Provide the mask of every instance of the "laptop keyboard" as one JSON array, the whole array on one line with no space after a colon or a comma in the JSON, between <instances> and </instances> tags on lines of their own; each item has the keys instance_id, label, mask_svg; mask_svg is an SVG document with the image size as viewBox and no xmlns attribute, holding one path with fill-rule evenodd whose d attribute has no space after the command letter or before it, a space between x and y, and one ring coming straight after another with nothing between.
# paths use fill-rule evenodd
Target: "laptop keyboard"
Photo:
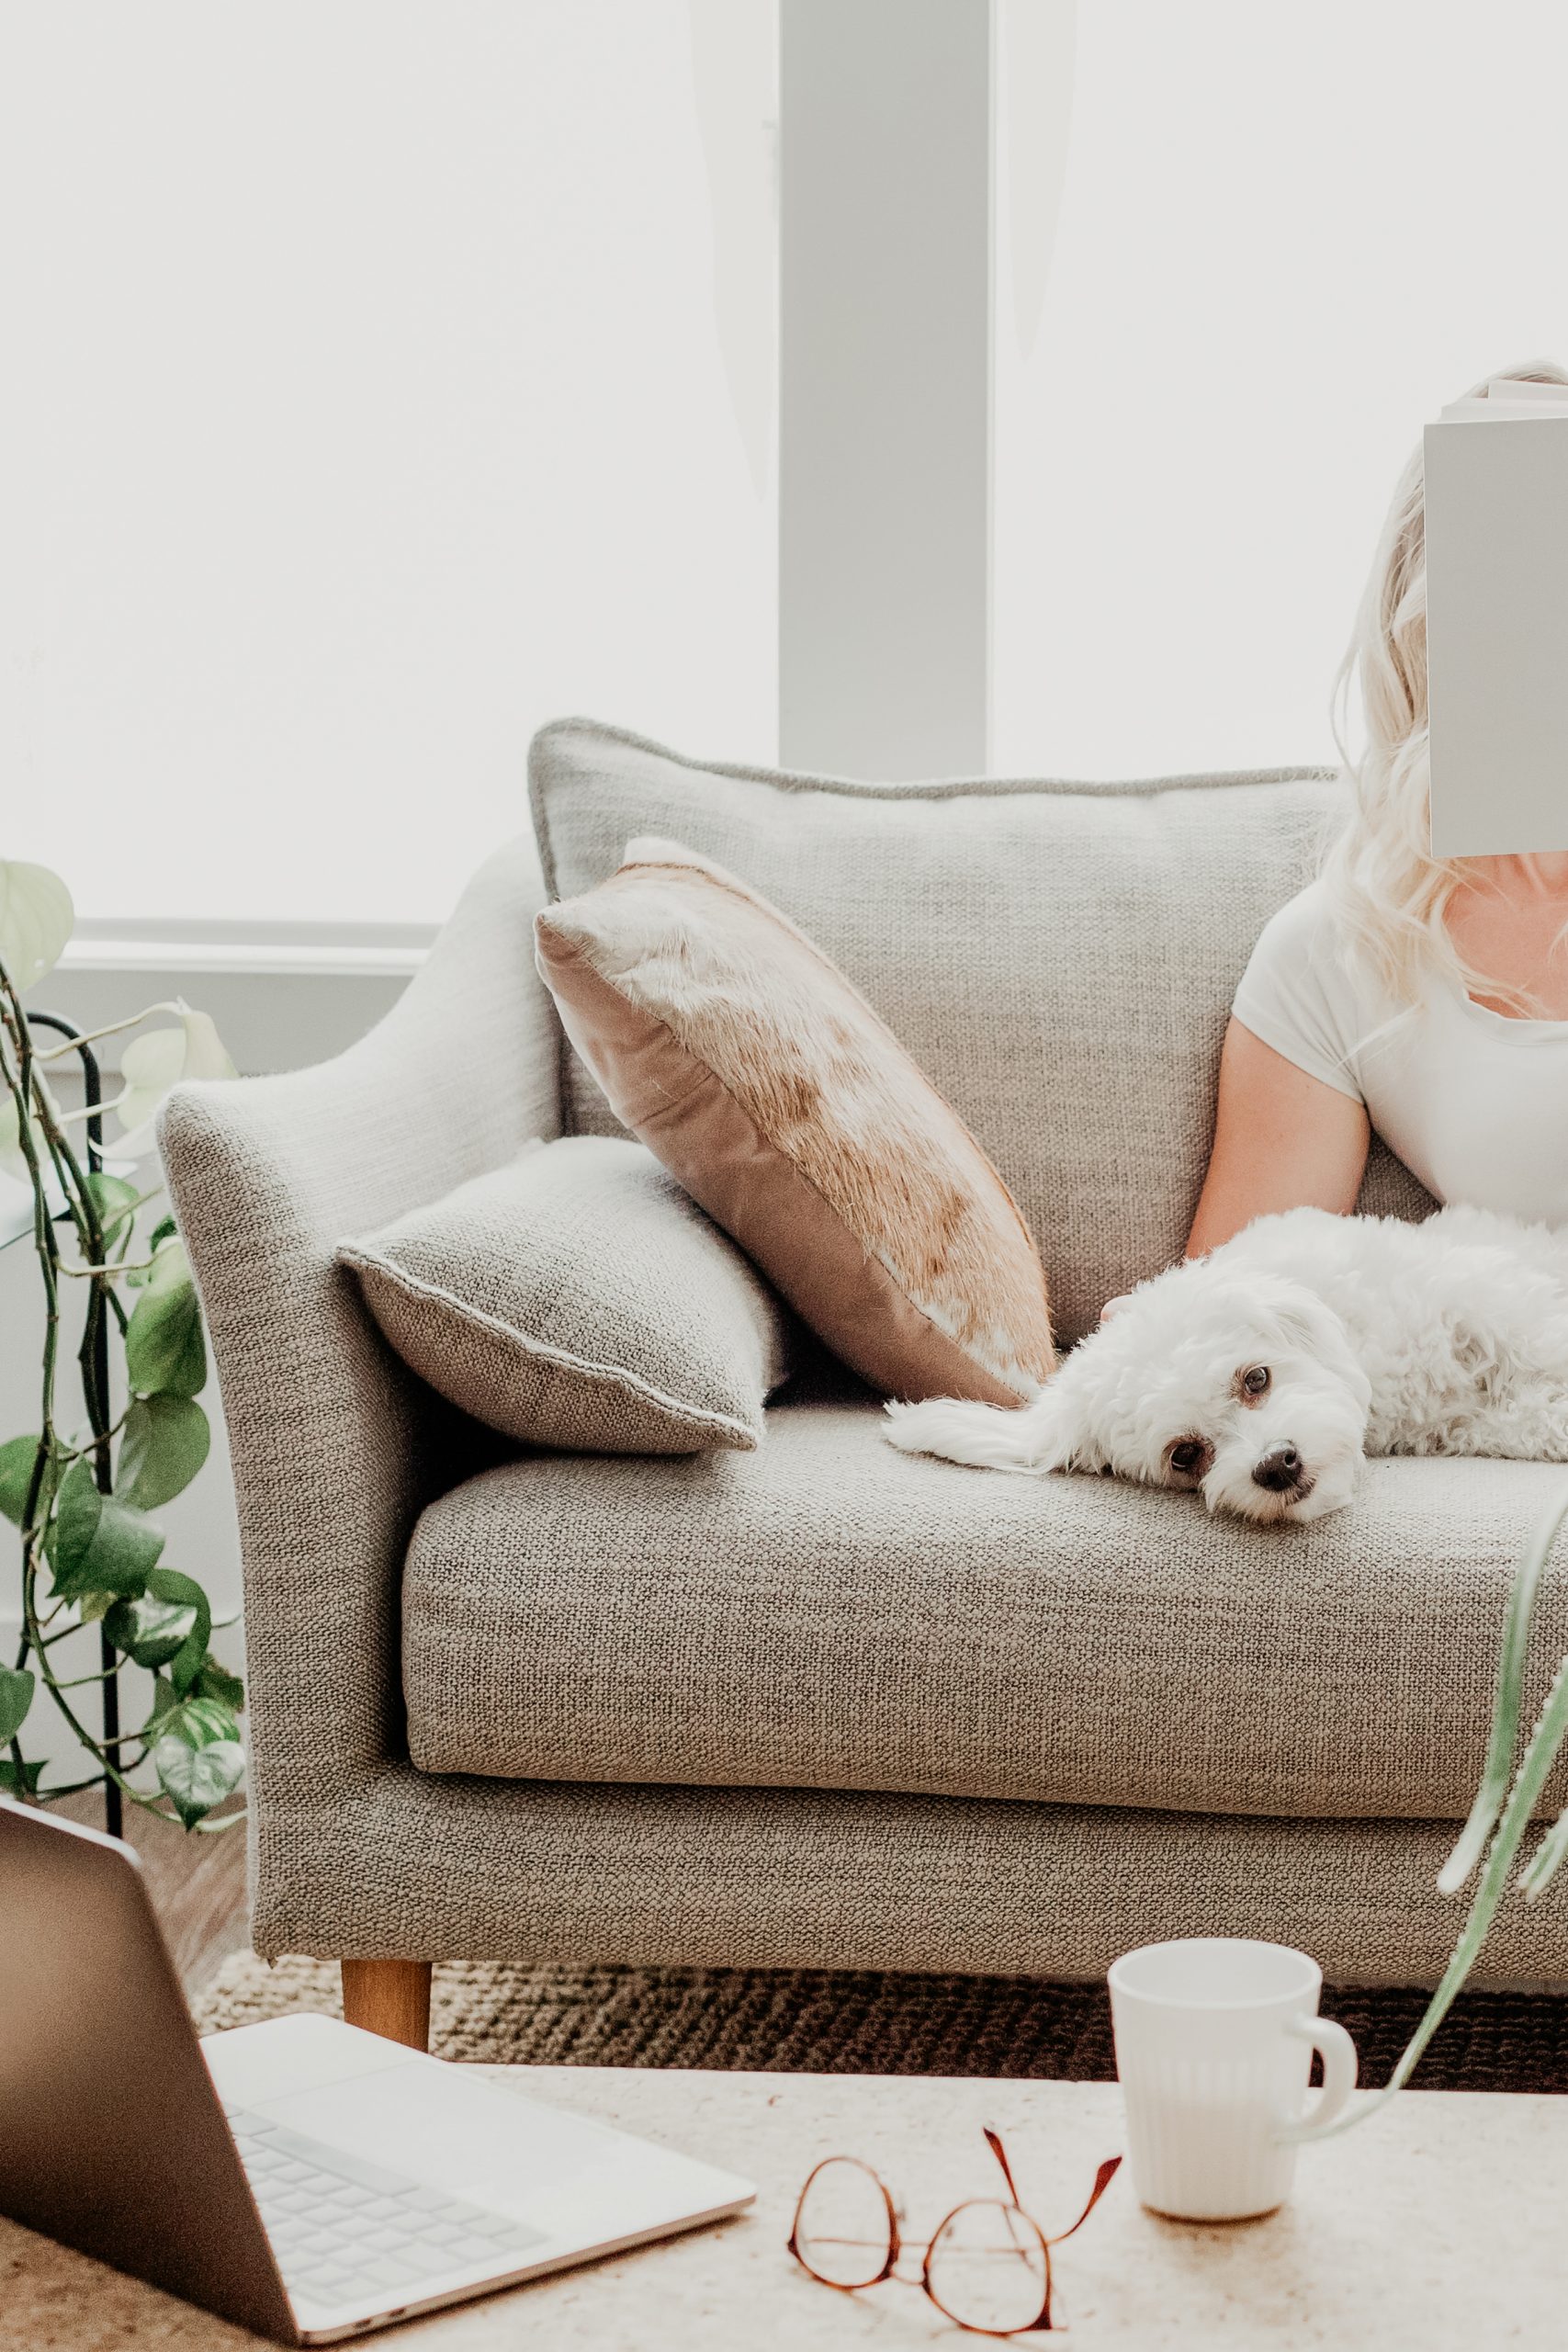
<instances>
[{"instance_id":1,"label":"laptop keyboard","mask_svg":"<svg viewBox=\"0 0 1568 2352\"><path fill-rule=\"evenodd\" d=\"M414 2300L422 2284L450 2272L491 2267L499 2277L545 2239L543 2233L498 2212L456 2199L246 2110L229 2110L228 2120L286 2285L291 2293L333 2305Z\"/></svg>"}]
</instances>

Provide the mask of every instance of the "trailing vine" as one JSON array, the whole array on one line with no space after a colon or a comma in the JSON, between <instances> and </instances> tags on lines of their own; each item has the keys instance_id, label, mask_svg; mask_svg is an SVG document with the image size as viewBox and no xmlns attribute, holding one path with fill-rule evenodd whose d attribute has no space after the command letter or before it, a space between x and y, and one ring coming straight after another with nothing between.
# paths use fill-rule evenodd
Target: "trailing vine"
<instances>
[{"instance_id":1,"label":"trailing vine","mask_svg":"<svg viewBox=\"0 0 1568 2352\"><path fill-rule=\"evenodd\" d=\"M73 925L69 894L45 868L0 862L0 1161L26 1206L1 1240L31 1239L44 1306L38 1426L0 1443L0 1510L20 1532L20 1641L13 1661L0 1660L0 1791L34 1802L101 1785L111 1795L111 1824L127 1803L195 1827L220 1828L243 1815L217 1810L241 1788L243 1684L211 1654L212 1610L200 1582L164 1564L165 1535L153 1514L190 1485L207 1459L211 1431L199 1402L209 1366L199 1303L174 1219L164 1213L140 1239L163 1194L160 1182L144 1187L132 1171L151 1148L151 1114L175 1078L233 1074L209 1020L182 1004L156 1005L89 1037L44 1046L38 1032L66 1025L28 1012L22 999L57 959ZM62 1108L51 1077L58 1062L107 1035L137 1030L120 1056L125 1090L111 1105L124 1130L111 1171L71 1134L91 1106ZM41 1700L62 1716L89 1770L48 1788L24 1737ZM118 1728L119 1668L126 1661L152 1673L152 1705L138 1729ZM86 1290L75 1374L82 1413L64 1400L63 1334L71 1283ZM95 1623L101 1629L99 1663L88 1672L62 1672L63 1647ZM94 1730L77 1694L94 1685L105 1693L102 1730ZM175 1013L177 1026L146 1028L159 1013Z\"/></svg>"}]
</instances>

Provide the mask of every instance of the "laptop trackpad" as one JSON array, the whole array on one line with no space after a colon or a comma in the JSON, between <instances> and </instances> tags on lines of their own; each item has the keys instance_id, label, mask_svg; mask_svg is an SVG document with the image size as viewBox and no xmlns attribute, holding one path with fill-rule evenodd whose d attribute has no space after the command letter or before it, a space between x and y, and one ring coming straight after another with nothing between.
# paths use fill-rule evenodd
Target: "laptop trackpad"
<instances>
[{"instance_id":1,"label":"laptop trackpad","mask_svg":"<svg viewBox=\"0 0 1568 2352\"><path fill-rule=\"evenodd\" d=\"M467 2077L461 2068L432 2064L401 2064L309 2089L246 2102L252 2109L292 2129L329 2142L377 2165L536 2222L597 2177L624 2177L625 2152L657 2154L612 2128Z\"/></svg>"}]
</instances>

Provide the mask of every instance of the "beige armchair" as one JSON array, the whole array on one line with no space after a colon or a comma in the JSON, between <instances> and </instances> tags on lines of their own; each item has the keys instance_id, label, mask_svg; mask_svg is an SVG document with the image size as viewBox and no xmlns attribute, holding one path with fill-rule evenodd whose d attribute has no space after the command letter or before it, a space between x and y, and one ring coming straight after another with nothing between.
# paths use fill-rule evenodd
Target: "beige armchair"
<instances>
[{"instance_id":1,"label":"beige armchair","mask_svg":"<svg viewBox=\"0 0 1568 2352\"><path fill-rule=\"evenodd\" d=\"M333 1250L568 1125L604 1122L533 969L531 919L547 888L531 841L491 859L393 1013L344 1056L302 1073L177 1091L162 1125L172 1191L207 1309L231 1436L243 1553L252 1760L254 1935L258 1950L340 1958L351 2018L422 2041L434 1959L899 1968L1090 1977L1133 1943L1190 1931L1258 1933L1310 1946L1340 1980L1435 1981L1458 1924L1433 1887L1483 1747L1495 1645L1512 1555L1554 1473L1520 1464L1374 1464L1357 1510L1309 1530L1258 1531L1209 1520L1195 1501L1089 1479L1013 1480L906 1460L880 1442L875 1399L832 1387L781 1399L758 1453L643 1461L515 1453L446 1407L391 1355ZM846 966L978 1134L1032 1216L1068 1340L1109 1294L1176 1253L1202 1168L1219 1038L1233 983L1263 917L1296 887L1330 783L1292 774L1105 789L1021 784L886 788L699 766L578 721L547 730L534 748L535 817L555 889L597 879L632 832L667 833L748 874ZM1491 1977L1568 1981L1568 1877L1538 1906L1510 1905L1486 1952ZM1559 1577L1542 1598L1541 1654L1568 1646L1568 1597ZM1382 1165L1368 1199L1418 1208L1410 1180Z\"/></svg>"}]
</instances>

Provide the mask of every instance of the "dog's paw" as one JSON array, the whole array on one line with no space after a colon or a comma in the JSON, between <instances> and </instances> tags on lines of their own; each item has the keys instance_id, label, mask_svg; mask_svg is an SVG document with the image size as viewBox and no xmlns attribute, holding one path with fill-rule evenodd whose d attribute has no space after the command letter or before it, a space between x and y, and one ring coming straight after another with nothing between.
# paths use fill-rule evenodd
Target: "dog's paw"
<instances>
[{"instance_id":1,"label":"dog's paw","mask_svg":"<svg viewBox=\"0 0 1568 2352\"><path fill-rule=\"evenodd\" d=\"M1003 1408L971 1400L940 1398L888 1405L886 1436L897 1449L909 1453L927 1453L964 1465L1032 1474L1061 1465L1045 1442L1050 1411L1043 1396L1030 1405Z\"/></svg>"}]
</instances>

